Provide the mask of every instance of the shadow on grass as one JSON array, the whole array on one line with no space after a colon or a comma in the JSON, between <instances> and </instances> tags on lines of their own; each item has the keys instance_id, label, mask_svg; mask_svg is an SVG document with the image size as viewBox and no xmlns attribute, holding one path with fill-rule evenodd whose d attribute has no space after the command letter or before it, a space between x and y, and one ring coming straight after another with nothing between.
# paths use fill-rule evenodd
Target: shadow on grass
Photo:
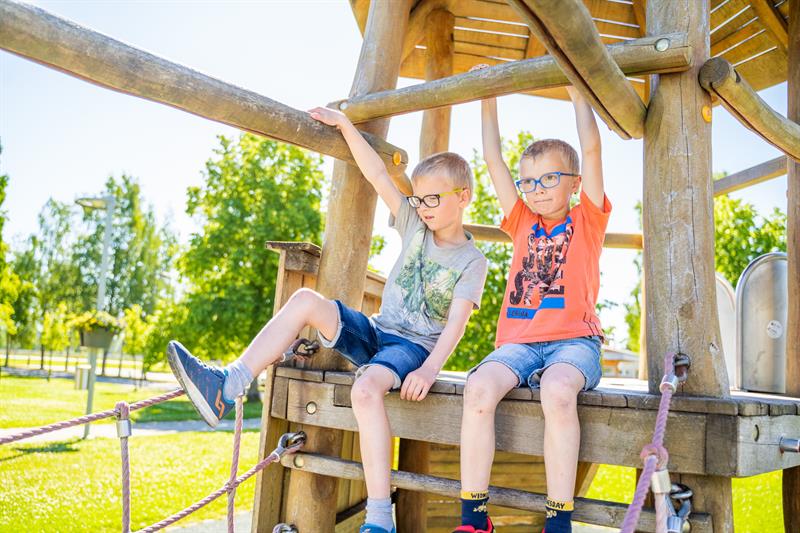
<instances>
[{"instance_id":1,"label":"shadow on grass","mask_svg":"<svg viewBox=\"0 0 800 533\"><path fill-rule=\"evenodd\" d=\"M15 459L24 456L35 453L73 453L81 451L75 445L79 443L82 439L71 439L71 440L55 442L51 442L39 445L20 445L13 448L18 454L0 459L0 463Z\"/></svg>"}]
</instances>

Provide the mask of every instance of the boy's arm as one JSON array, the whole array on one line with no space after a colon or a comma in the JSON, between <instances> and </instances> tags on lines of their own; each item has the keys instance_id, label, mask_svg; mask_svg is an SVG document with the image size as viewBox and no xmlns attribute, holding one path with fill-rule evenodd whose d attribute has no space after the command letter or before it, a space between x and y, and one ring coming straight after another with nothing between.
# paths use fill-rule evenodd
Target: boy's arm
<instances>
[{"instance_id":1,"label":"boy's arm","mask_svg":"<svg viewBox=\"0 0 800 533\"><path fill-rule=\"evenodd\" d=\"M591 107L581 94L573 86L568 86L567 90L573 102L581 150L582 167L581 171L583 191L593 204L602 209L604 202L604 190L601 153L601 142L598 127Z\"/></svg>"},{"instance_id":2,"label":"boy's arm","mask_svg":"<svg viewBox=\"0 0 800 533\"><path fill-rule=\"evenodd\" d=\"M516 188L513 178L502 156L497 111L497 103L496 98L489 98L482 101L481 105L482 125L483 156L498 197L504 216L509 217L518 199Z\"/></svg>"},{"instance_id":3,"label":"boy's arm","mask_svg":"<svg viewBox=\"0 0 800 533\"><path fill-rule=\"evenodd\" d=\"M366 179L373 187L389 208L392 215L396 216L401 205L405 198L392 181L382 160L360 133L343 113L329 108L318 107L308 111L311 117L328 125L334 126L339 129L347 143L359 168Z\"/></svg>"},{"instance_id":4,"label":"boy's arm","mask_svg":"<svg viewBox=\"0 0 800 533\"><path fill-rule=\"evenodd\" d=\"M474 306L473 302L464 298L453 298L450 308L446 325L442 331L433 349L421 367L408 375L403 382L400 393L402 399L420 401L424 399L434 382L438 374L462 337Z\"/></svg>"}]
</instances>

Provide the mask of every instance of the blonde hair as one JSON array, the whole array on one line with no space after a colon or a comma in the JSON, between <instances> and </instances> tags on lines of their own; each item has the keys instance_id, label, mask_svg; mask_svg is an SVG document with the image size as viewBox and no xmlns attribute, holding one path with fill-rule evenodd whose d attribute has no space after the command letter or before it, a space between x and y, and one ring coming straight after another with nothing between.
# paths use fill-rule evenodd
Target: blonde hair
<instances>
[{"instance_id":1,"label":"blonde hair","mask_svg":"<svg viewBox=\"0 0 800 533\"><path fill-rule=\"evenodd\" d=\"M568 143L559 139L545 139L538 140L529 145L523 152L521 156L521 160L527 157L534 160L538 157L551 152L556 153L561 156L568 167L568 171L575 174L580 174L580 164L578 155L575 149Z\"/></svg>"},{"instance_id":2,"label":"blonde hair","mask_svg":"<svg viewBox=\"0 0 800 533\"><path fill-rule=\"evenodd\" d=\"M441 173L451 180L452 184L458 188L465 188L471 191L473 190L473 175L470 167L467 161L459 155L452 152L442 152L431 155L419 162L414 169L411 176L412 183L421 176L428 175L435 173Z\"/></svg>"}]
</instances>

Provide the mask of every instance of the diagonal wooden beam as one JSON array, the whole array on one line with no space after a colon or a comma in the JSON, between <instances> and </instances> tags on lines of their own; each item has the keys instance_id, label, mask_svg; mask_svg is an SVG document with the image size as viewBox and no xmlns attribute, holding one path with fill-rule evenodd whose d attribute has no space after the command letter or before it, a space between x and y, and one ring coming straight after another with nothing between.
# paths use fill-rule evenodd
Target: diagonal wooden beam
<instances>
[{"instance_id":1,"label":"diagonal wooden beam","mask_svg":"<svg viewBox=\"0 0 800 533\"><path fill-rule=\"evenodd\" d=\"M786 156L780 156L776 158L716 180L713 184L713 192L714 196L718 196L746 188L753 185L787 174L787 160Z\"/></svg>"},{"instance_id":2,"label":"diagonal wooden beam","mask_svg":"<svg viewBox=\"0 0 800 533\"><path fill-rule=\"evenodd\" d=\"M768 0L750 0L751 7L754 11L763 25L774 38L776 43L784 52L788 52L788 29L787 24L780 13L775 9L773 4Z\"/></svg>"},{"instance_id":3,"label":"diagonal wooden beam","mask_svg":"<svg viewBox=\"0 0 800 533\"><path fill-rule=\"evenodd\" d=\"M341 109L355 123L433 108L452 105L500 95L565 86L571 83L555 59L549 55L511 62L399 89L374 93L335 102L330 105ZM612 59L626 75L637 75L685 71L691 67L692 48L687 44L685 33L670 33L608 45L608 52Z\"/></svg>"},{"instance_id":4,"label":"diagonal wooden beam","mask_svg":"<svg viewBox=\"0 0 800 533\"><path fill-rule=\"evenodd\" d=\"M608 52L601 40L588 9L581 0L507 0L558 63L571 83L578 89L610 128L624 139L643 137L646 107Z\"/></svg>"},{"instance_id":5,"label":"diagonal wooden beam","mask_svg":"<svg viewBox=\"0 0 800 533\"><path fill-rule=\"evenodd\" d=\"M717 57L707 61L700 70L699 81L703 88L713 95L717 95L725 108L746 127L800 163L800 125L778 113L768 105L738 73L727 60Z\"/></svg>"},{"instance_id":6,"label":"diagonal wooden beam","mask_svg":"<svg viewBox=\"0 0 800 533\"><path fill-rule=\"evenodd\" d=\"M54 15L40 8L7 0L0 0L0 48L33 61L103 87L163 104L246 131L305 148L354 164L354 159L342 136L337 130L312 119L304 112L143 51ZM364 134L368 141L381 156L390 172L396 180L403 177L407 161L407 153L376 136Z\"/></svg>"}]
</instances>

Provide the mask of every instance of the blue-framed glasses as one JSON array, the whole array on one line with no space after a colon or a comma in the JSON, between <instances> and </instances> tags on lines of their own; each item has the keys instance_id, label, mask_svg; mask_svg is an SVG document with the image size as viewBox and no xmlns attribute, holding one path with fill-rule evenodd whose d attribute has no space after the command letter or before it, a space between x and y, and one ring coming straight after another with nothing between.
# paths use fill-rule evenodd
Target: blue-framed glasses
<instances>
[{"instance_id":1,"label":"blue-framed glasses","mask_svg":"<svg viewBox=\"0 0 800 533\"><path fill-rule=\"evenodd\" d=\"M560 182L561 176L580 176L578 174L563 172L550 172L542 175L538 178L522 178L516 181L515 184L518 190L523 193L530 193L536 190L537 185L545 189L556 187Z\"/></svg>"}]
</instances>

